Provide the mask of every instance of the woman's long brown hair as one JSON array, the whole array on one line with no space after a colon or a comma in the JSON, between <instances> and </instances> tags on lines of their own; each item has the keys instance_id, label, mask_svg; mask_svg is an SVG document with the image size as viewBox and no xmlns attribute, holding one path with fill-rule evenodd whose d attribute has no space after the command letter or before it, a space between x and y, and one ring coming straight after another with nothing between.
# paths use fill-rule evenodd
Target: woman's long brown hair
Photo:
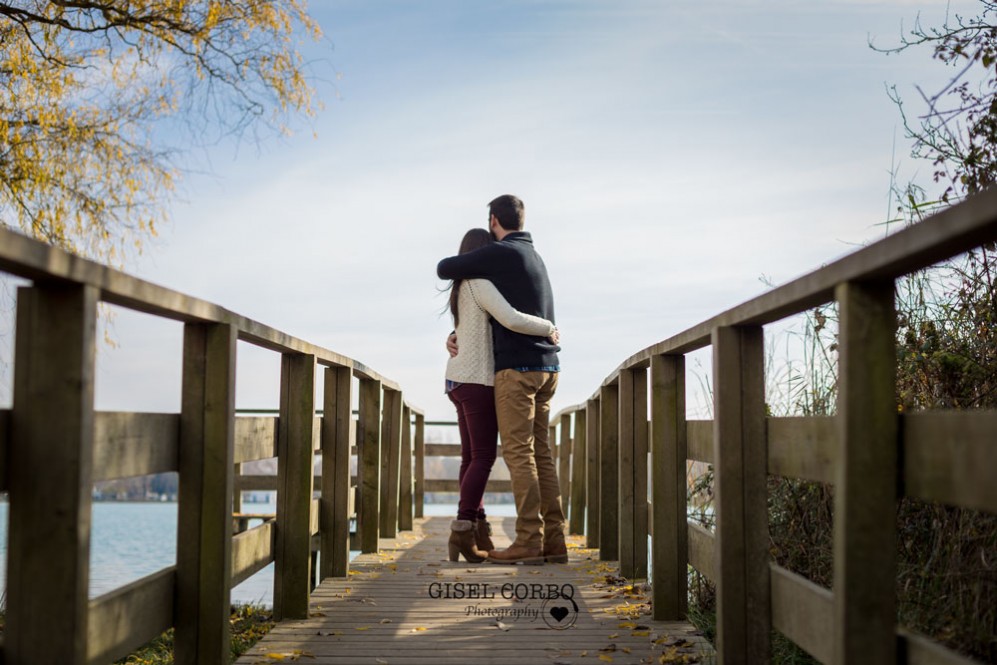
<instances>
[{"instance_id":1,"label":"woman's long brown hair","mask_svg":"<svg viewBox=\"0 0 997 665\"><path fill-rule=\"evenodd\" d=\"M464 254L489 245L493 240L490 232L482 228L475 228L468 231L462 239L458 254ZM462 279L457 279L451 283L449 299L449 306L454 322L454 328L459 324L458 300L459 288L463 281Z\"/></svg>"}]
</instances>

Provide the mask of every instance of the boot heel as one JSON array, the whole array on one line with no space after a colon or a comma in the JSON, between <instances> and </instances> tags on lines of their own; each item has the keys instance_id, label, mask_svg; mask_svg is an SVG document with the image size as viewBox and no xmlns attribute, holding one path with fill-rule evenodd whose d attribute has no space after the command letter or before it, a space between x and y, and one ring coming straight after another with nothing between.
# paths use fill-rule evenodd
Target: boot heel
<instances>
[{"instance_id":1,"label":"boot heel","mask_svg":"<svg viewBox=\"0 0 997 665\"><path fill-rule=\"evenodd\" d=\"M458 546L454 542L448 543L449 555L449 560L452 562L458 562L459 558L460 551Z\"/></svg>"}]
</instances>

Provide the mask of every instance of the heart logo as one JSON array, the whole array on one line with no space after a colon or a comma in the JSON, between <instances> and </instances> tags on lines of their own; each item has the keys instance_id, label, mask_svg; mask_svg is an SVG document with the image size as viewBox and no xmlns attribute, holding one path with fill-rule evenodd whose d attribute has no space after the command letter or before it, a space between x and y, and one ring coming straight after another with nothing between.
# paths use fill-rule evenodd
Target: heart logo
<instances>
[{"instance_id":1,"label":"heart logo","mask_svg":"<svg viewBox=\"0 0 997 665\"><path fill-rule=\"evenodd\" d=\"M565 607L558 606L550 608L549 612L551 616L559 622L561 622L569 613L569 609Z\"/></svg>"}]
</instances>

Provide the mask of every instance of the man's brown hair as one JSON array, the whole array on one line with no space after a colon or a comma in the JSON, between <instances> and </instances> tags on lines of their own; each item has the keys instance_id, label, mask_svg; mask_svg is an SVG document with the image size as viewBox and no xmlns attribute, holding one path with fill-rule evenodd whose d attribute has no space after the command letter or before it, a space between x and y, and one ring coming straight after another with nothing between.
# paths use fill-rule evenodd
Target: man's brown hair
<instances>
[{"instance_id":1,"label":"man's brown hair","mask_svg":"<svg viewBox=\"0 0 997 665\"><path fill-rule=\"evenodd\" d=\"M509 231L520 231L524 228L525 216L525 210L523 202L517 197L512 195L506 194L496 198L489 203L489 207L490 215L494 215L497 219L501 227Z\"/></svg>"}]
</instances>

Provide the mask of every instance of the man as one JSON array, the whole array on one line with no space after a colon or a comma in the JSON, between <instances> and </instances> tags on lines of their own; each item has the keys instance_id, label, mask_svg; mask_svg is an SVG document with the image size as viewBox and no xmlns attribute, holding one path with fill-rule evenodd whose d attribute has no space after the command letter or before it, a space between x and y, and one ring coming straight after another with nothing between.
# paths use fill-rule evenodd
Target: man
<instances>
[{"instance_id":1,"label":"man","mask_svg":"<svg viewBox=\"0 0 997 665\"><path fill-rule=\"evenodd\" d=\"M556 389L559 369L558 346L546 338L528 336L510 331L492 320L495 361L495 399L503 456L509 470L517 510L516 539L508 549L489 552L489 562L539 564L545 561L567 563L567 552L564 537L564 517L556 468L551 455L548 427L551 401ZM468 253L443 259L438 265L438 277L445 279L483 278L490 280L515 309L554 321L553 298L545 265L533 246L531 235L524 231L524 203L513 195L502 195L489 203L489 227L497 242Z\"/></svg>"}]
</instances>

